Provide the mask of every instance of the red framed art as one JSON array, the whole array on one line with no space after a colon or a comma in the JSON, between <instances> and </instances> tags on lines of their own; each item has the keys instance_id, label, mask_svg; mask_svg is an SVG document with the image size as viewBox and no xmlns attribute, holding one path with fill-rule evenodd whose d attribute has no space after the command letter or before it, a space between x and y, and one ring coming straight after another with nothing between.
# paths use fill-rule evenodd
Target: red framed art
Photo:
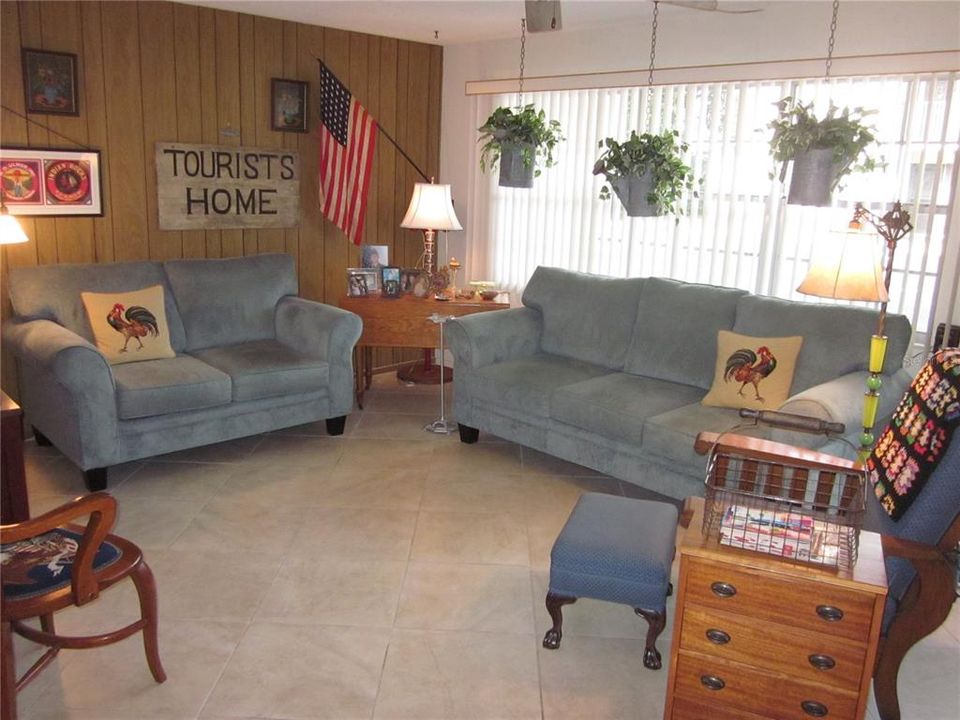
<instances>
[{"instance_id":1,"label":"red framed art","mask_svg":"<svg viewBox=\"0 0 960 720\"><path fill-rule=\"evenodd\" d=\"M5 205L11 215L32 216L103 216L100 164L100 152L93 150L78 151L59 149L0 148L0 191Z\"/></svg>"}]
</instances>

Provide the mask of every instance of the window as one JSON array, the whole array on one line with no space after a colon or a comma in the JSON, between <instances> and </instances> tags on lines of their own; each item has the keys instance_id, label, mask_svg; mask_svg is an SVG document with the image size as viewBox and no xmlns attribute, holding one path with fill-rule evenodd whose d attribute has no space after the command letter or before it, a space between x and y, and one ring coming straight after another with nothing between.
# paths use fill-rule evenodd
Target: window
<instances>
[{"instance_id":1,"label":"window","mask_svg":"<svg viewBox=\"0 0 960 720\"><path fill-rule=\"evenodd\" d=\"M544 171L530 191L499 188L496 173L476 174L473 189L473 237L488 240L477 244L472 259L476 275L490 276L509 290L519 291L538 264L616 276L658 276L739 287L758 293L812 302L828 302L798 294L795 289L805 274L816 237L845 225L858 201L880 215L898 198L911 215L915 229L897 248L889 311L907 314L922 344L930 329L952 189L951 180L960 137L960 95L956 87L957 73L788 81L738 82L528 93L523 97L561 122L566 141L559 148L557 167ZM878 109L869 119L876 128L886 170L847 176L830 209L786 205L769 153L770 121L776 117L776 102L787 95L814 102L818 117L831 105ZM627 218L617 200L598 199L602 178L591 175L600 139L609 136L624 139L631 130L655 132L675 128L690 146L689 161L702 184L698 199L690 198L682 218ZM516 94L477 96L475 126L481 125L496 106L517 103Z\"/></svg>"}]
</instances>

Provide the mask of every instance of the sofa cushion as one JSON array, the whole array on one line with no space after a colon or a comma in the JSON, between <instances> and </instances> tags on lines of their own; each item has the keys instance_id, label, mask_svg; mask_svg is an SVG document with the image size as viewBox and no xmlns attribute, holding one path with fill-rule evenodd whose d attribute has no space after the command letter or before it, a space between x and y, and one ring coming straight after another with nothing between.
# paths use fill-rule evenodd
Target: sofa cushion
<instances>
[{"instance_id":1,"label":"sofa cushion","mask_svg":"<svg viewBox=\"0 0 960 720\"><path fill-rule=\"evenodd\" d=\"M191 353L196 357L230 376L233 384L233 401L245 401L278 396L303 394L327 388L329 375L329 364L323 360L303 355L274 340L262 340L235 345L198 350Z\"/></svg>"},{"instance_id":2,"label":"sofa cushion","mask_svg":"<svg viewBox=\"0 0 960 720\"><path fill-rule=\"evenodd\" d=\"M276 305L281 297L297 294L297 282L293 258L288 255L269 254L239 258L167 261L163 264L173 289L186 333L186 347L188 351L275 338L274 314Z\"/></svg>"},{"instance_id":3,"label":"sofa cushion","mask_svg":"<svg viewBox=\"0 0 960 720\"><path fill-rule=\"evenodd\" d=\"M81 292L127 292L159 284L164 286L164 305L172 349L178 353L185 348L185 332L177 306L160 263L148 262L128 262L130 263L64 264L10 268L8 286L14 314L24 319L45 319L54 321L92 343L96 343L81 298Z\"/></svg>"},{"instance_id":4,"label":"sofa cushion","mask_svg":"<svg viewBox=\"0 0 960 720\"><path fill-rule=\"evenodd\" d=\"M542 418L549 418L551 397L558 388L607 374L607 370L599 366L556 355L538 354L485 366L465 376L469 386L466 392L471 398L497 406L515 408Z\"/></svg>"},{"instance_id":5,"label":"sofa cushion","mask_svg":"<svg viewBox=\"0 0 960 720\"><path fill-rule=\"evenodd\" d=\"M182 355L168 359L159 359L119 365L112 368L116 386L118 416L122 419L133 419L208 408L231 403L231 380L226 374L188 355Z\"/></svg>"},{"instance_id":6,"label":"sofa cushion","mask_svg":"<svg viewBox=\"0 0 960 720\"><path fill-rule=\"evenodd\" d=\"M793 394L854 371L867 369L870 338L877 328L878 314L876 310L832 305L817 305L794 302L763 296L745 296L738 301L737 316L733 331L747 335L766 336L801 335L804 339L792 387ZM909 344L911 332L909 321L902 315L887 315L885 332L889 339L883 373L891 373L900 368Z\"/></svg>"},{"instance_id":7,"label":"sofa cushion","mask_svg":"<svg viewBox=\"0 0 960 720\"><path fill-rule=\"evenodd\" d=\"M705 405L732 408L749 408L759 410L777 410L789 397L798 355L804 342L801 336L758 338L721 330L718 334L715 376L710 390L701 402Z\"/></svg>"},{"instance_id":8,"label":"sofa cushion","mask_svg":"<svg viewBox=\"0 0 960 720\"><path fill-rule=\"evenodd\" d=\"M564 356L618 370L623 368L634 325L641 290L645 281L641 278L616 279L567 271L555 268L537 267L523 293L522 303L539 311L543 319L541 349L545 352Z\"/></svg>"},{"instance_id":9,"label":"sofa cushion","mask_svg":"<svg viewBox=\"0 0 960 720\"><path fill-rule=\"evenodd\" d=\"M81 296L96 343L97 347L112 365L155 359L176 357L170 345L169 329L164 306L164 287L158 284L144 289L123 293L100 293L82 292Z\"/></svg>"},{"instance_id":10,"label":"sofa cushion","mask_svg":"<svg viewBox=\"0 0 960 720\"><path fill-rule=\"evenodd\" d=\"M719 330L730 330L734 325L738 300L747 293L743 290L700 284L687 283L661 278L647 278L641 292L635 327L623 370L629 373L696 386L707 389L713 380L716 355L716 338Z\"/></svg>"},{"instance_id":11,"label":"sofa cushion","mask_svg":"<svg viewBox=\"0 0 960 720\"><path fill-rule=\"evenodd\" d=\"M701 388L622 373L614 373L557 388L551 399L551 418L609 438L639 445L642 438L644 423L647 418L700 400L704 393Z\"/></svg>"}]
</instances>

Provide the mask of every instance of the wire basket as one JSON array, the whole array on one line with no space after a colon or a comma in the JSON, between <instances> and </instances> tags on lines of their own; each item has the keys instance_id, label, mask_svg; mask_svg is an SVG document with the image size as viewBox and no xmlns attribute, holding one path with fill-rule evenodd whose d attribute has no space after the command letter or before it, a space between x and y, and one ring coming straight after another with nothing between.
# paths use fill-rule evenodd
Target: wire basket
<instances>
[{"instance_id":1,"label":"wire basket","mask_svg":"<svg viewBox=\"0 0 960 720\"><path fill-rule=\"evenodd\" d=\"M715 538L723 545L769 554L793 561L848 570L856 563L864 512L865 473L861 470L797 457L779 456L730 446L724 442L721 434L711 451L707 466L703 534Z\"/></svg>"}]
</instances>

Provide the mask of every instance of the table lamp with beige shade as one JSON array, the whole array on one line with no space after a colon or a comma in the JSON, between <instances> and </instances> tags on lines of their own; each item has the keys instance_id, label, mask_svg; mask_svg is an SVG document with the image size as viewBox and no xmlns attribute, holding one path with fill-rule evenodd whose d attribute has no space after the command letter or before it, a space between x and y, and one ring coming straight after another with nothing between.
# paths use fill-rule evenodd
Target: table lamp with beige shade
<instances>
[{"instance_id":1,"label":"table lamp with beige shade","mask_svg":"<svg viewBox=\"0 0 960 720\"><path fill-rule=\"evenodd\" d=\"M833 231L816 246L807 275L796 290L801 293L826 298L880 303L877 332L872 336L869 354L867 386L862 417L863 430L860 437L859 460L864 461L872 449L875 440L873 430L879 405L882 370L886 353L887 339L884 333L887 307L896 244L913 229L908 212L902 209L900 202L896 202L892 210L881 217L872 213L858 203L847 229L843 231ZM881 270L878 234L886 242L886 270ZM864 229L864 223L871 225L875 232Z\"/></svg>"},{"instance_id":2,"label":"table lamp with beige shade","mask_svg":"<svg viewBox=\"0 0 960 720\"><path fill-rule=\"evenodd\" d=\"M3 195L0 191L0 244L4 245L9 244L17 244L27 242L28 238L16 218L10 214L6 205L3 201Z\"/></svg>"},{"instance_id":3,"label":"table lamp with beige shade","mask_svg":"<svg viewBox=\"0 0 960 720\"><path fill-rule=\"evenodd\" d=\"M432 183L416 183L408 209L401 223L401 227L424 230L423 268L430 274L437 271L436 256L436 231L463 230L462 226L457 216L452 203L451 188L450 184L438 184Z\"/></svg>"}]
</instances>

